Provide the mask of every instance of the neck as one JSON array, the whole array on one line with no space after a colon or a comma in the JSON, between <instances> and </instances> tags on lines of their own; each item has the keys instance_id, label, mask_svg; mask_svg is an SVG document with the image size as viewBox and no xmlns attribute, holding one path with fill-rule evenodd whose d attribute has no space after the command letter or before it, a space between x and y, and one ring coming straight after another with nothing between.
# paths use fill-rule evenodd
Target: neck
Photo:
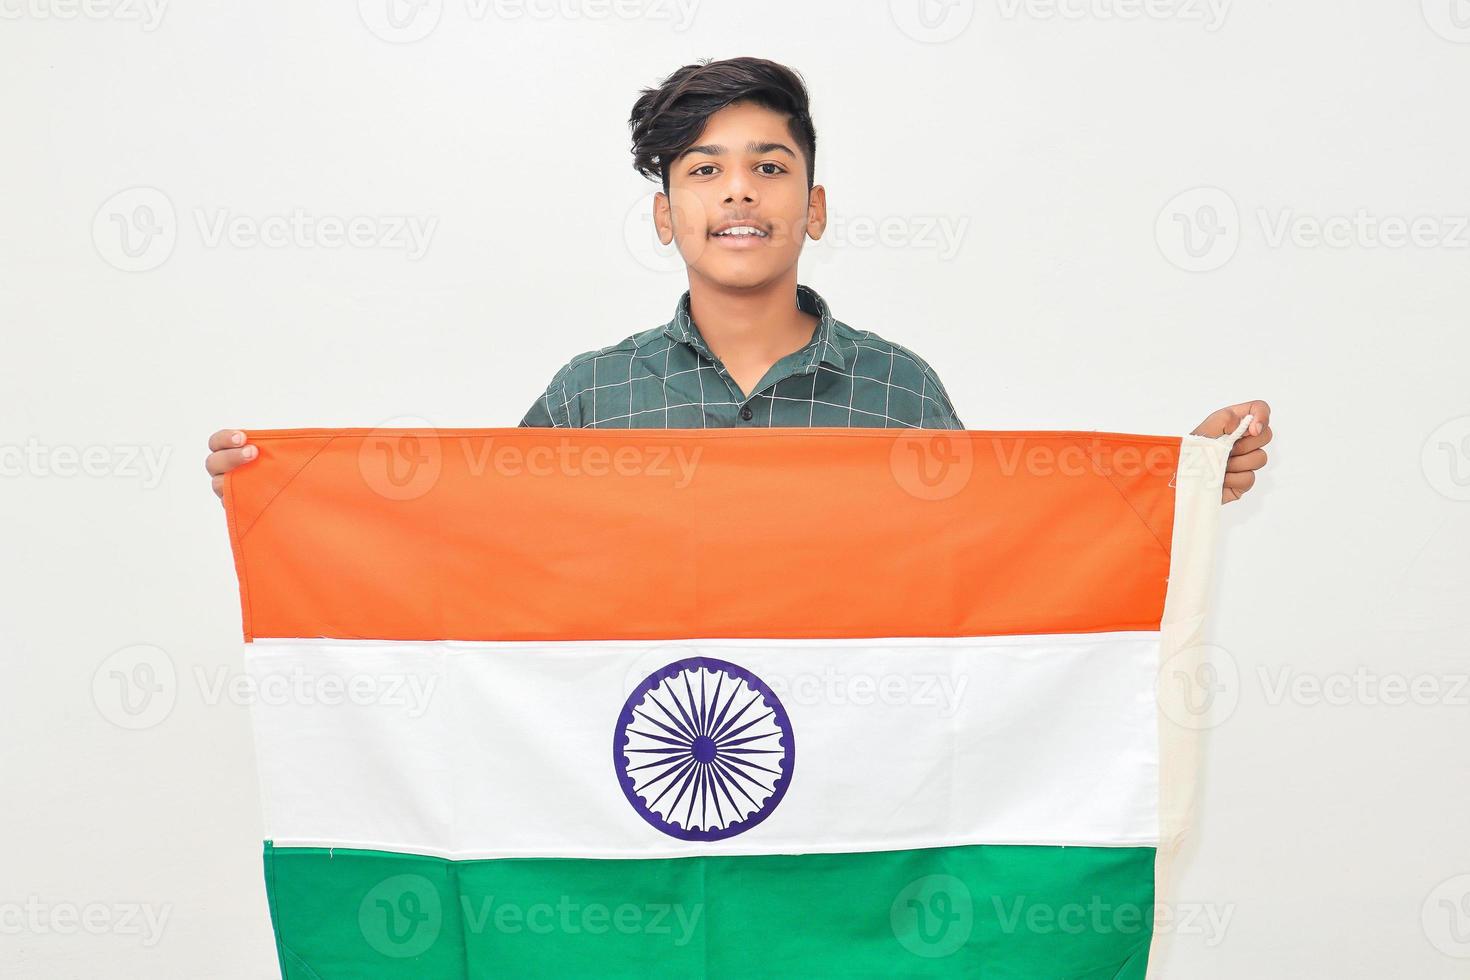
<instances>
[{"instance_id":1,"label":"neck","mask_svg":"<svg viewBox=\"0 0 1470 980\"><path fill-rule=\"evenodd\" d=\"M757 287L731 289L690 272L690 314L711 351L730 369L740 366L769 365L806 345L812 336L817 317L799 310L796 301L797 272L794 268L781 278Z\"/></svg>"}]
</instances>

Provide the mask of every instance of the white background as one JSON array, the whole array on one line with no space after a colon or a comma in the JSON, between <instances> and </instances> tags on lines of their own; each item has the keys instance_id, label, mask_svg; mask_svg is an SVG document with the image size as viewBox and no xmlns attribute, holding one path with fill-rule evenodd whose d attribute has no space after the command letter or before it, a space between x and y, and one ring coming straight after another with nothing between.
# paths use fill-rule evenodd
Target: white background
<instances>
[{"instance_id":1,"label":"white background","mask_svg":"<svg viewBox=\"0 0 1470 980\"><path fill-rule=\"evenodd\" d=\"M651 185L631 171L626 118L638 90L695 58L757 54L794 65L809 79L834 234L805 253L801 274L845 321L914 348L937 368L968 428L1075 428L1179 434L1229 402L1267 398L1277 434L1257 489L1225 511L1213 638L1222 649L1200 834L1177 898L1204 911L1177 923L1166 977L1463 977L1470 968L1469 708L1461 681L1470 669L1470 364L1465 95L1470 89L1470 5L1454 0L1216 4L1118 0L935 2L925 29L915 1L820 4L703 0L686 15L647 0L597 8L435 0L395 31L381 4L198 3L149 8L121 0L0 0L0 423L3 771L0 974L45 977L264 977L276 970L260 867L260 822L248 710L212 686L240 673L238 605L222 515L201 466L206 435L220 426L373 425L408 416L440 425L513 425L567 358L667 320L685 283L642 219ZM421 256L388 242L331 248L320 234L278 247L210 234L222 216L247 232L298 211L313 221L407 217L433 230ZM144 715L127 715L113 672L138 680L137 663L164 667ZM123 917L132 906L166 920L158 936ZM1406 704L1394 677L1422 692Z\"/></svg>"}]
</instances>

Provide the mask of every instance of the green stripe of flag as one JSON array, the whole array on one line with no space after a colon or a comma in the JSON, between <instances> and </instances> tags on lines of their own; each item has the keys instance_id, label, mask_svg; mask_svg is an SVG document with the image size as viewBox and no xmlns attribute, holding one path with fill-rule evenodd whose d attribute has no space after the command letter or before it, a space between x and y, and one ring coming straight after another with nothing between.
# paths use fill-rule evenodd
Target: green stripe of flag
<instances>
[{"instance_id":1,"label":"green stripe of flag","mask_svg":"<svg viewBox=\"0 0 1470 980\"><path fill-rule=\"evenodd\" d=\"M618 860L528 858L460 861L379 851L276 847L266 842L266 880L283 974L289 980L350 978L651 977L820 976L1130 979L1143 978L1152 927L1154 849L983 845L856 853Z\"/></svg>"}]
</instances>

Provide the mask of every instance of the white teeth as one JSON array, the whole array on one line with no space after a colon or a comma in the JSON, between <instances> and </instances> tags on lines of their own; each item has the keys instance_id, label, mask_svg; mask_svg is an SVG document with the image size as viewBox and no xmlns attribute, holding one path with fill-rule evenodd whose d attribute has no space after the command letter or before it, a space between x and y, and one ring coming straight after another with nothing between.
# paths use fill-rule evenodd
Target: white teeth
<instances>
[{"instance_id":1,"label":"white teeth","mask_svg":"<svg viewBox=\"0 0 1470 980\"><path fill-rule=\"evenodd\" d=\"M752 236L765 237L765 233L756 228L745 226L741 226L728 229L724 231L715 233L718 237L731 236Z\"/></svg>"}]
</instances>

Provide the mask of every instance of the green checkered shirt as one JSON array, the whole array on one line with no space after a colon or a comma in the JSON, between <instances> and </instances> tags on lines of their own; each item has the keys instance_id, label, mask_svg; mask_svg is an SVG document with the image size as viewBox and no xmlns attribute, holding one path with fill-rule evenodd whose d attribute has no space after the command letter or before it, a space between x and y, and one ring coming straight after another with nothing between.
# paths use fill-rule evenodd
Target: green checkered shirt
<instances>
[{"instance_id":1,"label":"green checkered shirt","mask_svg":"<svg viewBox=\"0 0 1470 980\"><path fill-rule=\"evenodd\" d=\"M674 318L664 325L636 333L611 346L578 354L556 372L546 389L519 424L525 427L692 428L759 426L964 428L934 370L918 355L869 331L858 331L833 318L826 302L812 288L797 286L798 308L821 318L809 344L775 362L747 398L705 343L689 314L689 291L681 297Z\"/></svg>"}]
</instances>

